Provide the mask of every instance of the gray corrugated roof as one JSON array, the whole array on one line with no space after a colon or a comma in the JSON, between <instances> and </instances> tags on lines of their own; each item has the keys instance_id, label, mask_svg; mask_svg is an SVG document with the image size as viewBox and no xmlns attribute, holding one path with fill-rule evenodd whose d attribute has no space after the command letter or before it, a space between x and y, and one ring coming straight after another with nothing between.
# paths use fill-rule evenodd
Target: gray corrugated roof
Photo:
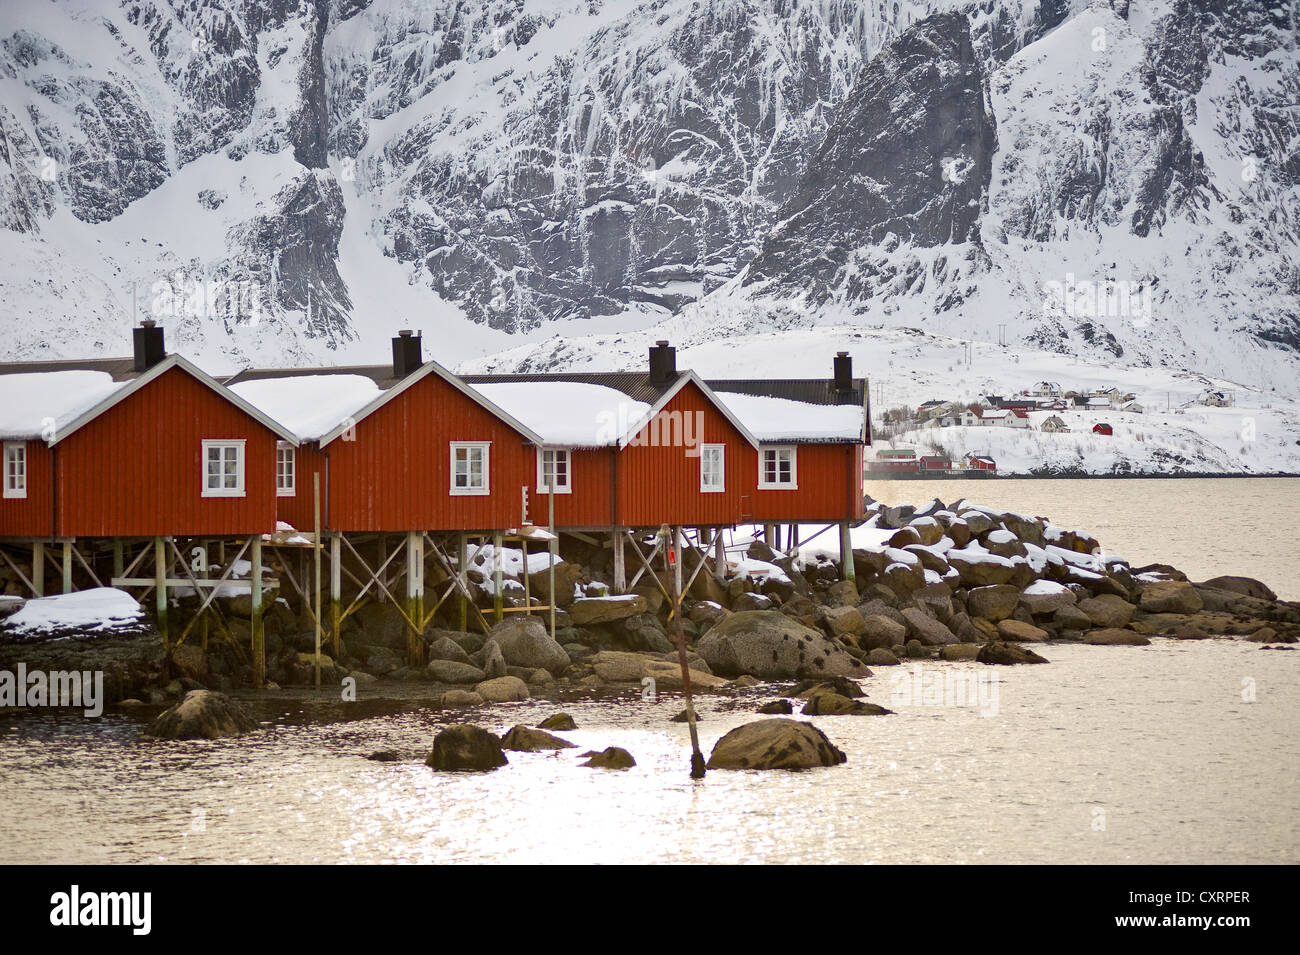
<instances>
[{"instance_id":1,"label":"gray corrugated roof","mask_svg":"<svg viewBox=\"0 0 1300 955\"><path fill-rule=\"evenodd\" d=\"M107 373L115 381L126 381L137 377L142 373L135 370L133 357L123 358L83 359L0 363L0 374L21 374L72 371L93 371Z\"/></svg>"}]
</instances>

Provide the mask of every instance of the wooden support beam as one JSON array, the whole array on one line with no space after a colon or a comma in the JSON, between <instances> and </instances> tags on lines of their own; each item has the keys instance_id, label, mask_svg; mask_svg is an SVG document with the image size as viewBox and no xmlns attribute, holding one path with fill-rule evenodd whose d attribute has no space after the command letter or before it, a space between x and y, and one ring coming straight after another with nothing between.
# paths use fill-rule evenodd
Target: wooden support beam
<instances>
[{"instance_id":1,"label":"wooden support beam","mask_svg":"<svg viewBox=\"0 0 1300 955\"><path fill-rule=\"evenodd\" d=\"M113 558L112 573L112 577L121 577L125 576L124 545L122 539L114 539L112 543Z\"/></svg>"},{"instance_id":2,"label":"wooden support beam","mask_svg":"<svg viewBox=\"0 0 1300 955\"><path fill-rule=\"evenodd\" d=\"M456 576L459 582L460 598L458 619L460 632L466 632L468 624L468 606L470 602L468 587L468 551L467 538L465 532L459 532L457 536L458 553L457 558Z\"/></svg>"},{"instance_id":3,"label":"wooden support beam","mask_svg":"<svg viewBox=\"0 0 1300 955\"><path fill-rule=\"evenodd\" d=\"M849 522L845 521L840 523L841 576L845 580L855 580L855 569L853 557Z\"/></svg>"},{"instance_id":4,"label":"wooden support beam","mask_svg":"<svg viewBox=\"0 0 1300 955\"><path fill-rule=\"evenodd\" d=\"M408 625L407 630L407 663L411 666L420 666L423 662L422 623L424 619L424 585L425 569L424 536L421 531L408 531L406 543L407 554L406 595Z\"/></svg>"},{"instance_id":5,"label":"wooden support beam","mask_svg":"<svg viewBox=\"0 0 1300 955\"><path fill-rule=\"evenodd\" d=\"M18 564L13 561L5 551L0 550L0 557L10 569L26 586L35 596L35 587L32 581L27 575L23 573Z\"/></svg>"},{"instance_id":6,"label":"wooden support beam","mask_svg":"<svg viewBox=\"0 0 1300 955\"><path fill-rule=\"evenodd\" d=\"M674 559L672 567L673 581L673 586L675 597L673 609L674 613L680 613L680 602L683 591L683 551L684 535L680 526L675 526L671 528L672 538L672 550Z\"/></svg>"},{"instance_id":7,"label":"wooden support beam","mask_svg":"<svg viewBox=\"0 0 1300 955\"><path fill-rule=\"evenodd\" d=\"M254 687L260 689L264 687L266 669L264 624L262 610L262 544L261 535L253 535L249 541L251 552L250 588L251 596L251 657Z\"/></svg>"},{"instance_id":8,"label":"wooden support beam","mask_svg":"<svg viewBox=\"0 0 1300 955\"><path fill-rule=\"evenodd\" d=\"M503 562L502 552L503 546L503 534L498 531L493 533L493 549L494 610L497 623L503 619L504 603Z\"/></svg>"},{"instance_id":9,"label":"wooden support beam","mask_svg":"<svg viewBox=\"0 0 1300 955\"><path fill-rule=\"evenodd\" d=\"M168 609L167 588L167 560L164 537L155 537L153 541L154 547L155 577L154 581L157 624L165 647L168 642L167 613Z\"/></svg>"},{"instance_id":10,"label":"wooden support beam","mask_svg":"<svg viewBox=\"0 0 1300 955\"><path fill-rule=\"evenodd\" d=\"M626 562L625 548L627 533L626 528L616 527L612 532L614 588L617 593L624 593L627 589Z\"/></svg>"},{"instance_id":11,"label":"wooden support beam","mask_svg":"<svg viewBox=\"0 0 1300 955\"><path fill-rule=\"evenodd\" d=\"M330 616L333 653L336 661L340 653L341 625L342 576L341 569L341 534L335 532L330 539Z\"/></svg>"},{"instance_id":12,"label":"wooden support beam","mask_svg":"<svg viewBox=\"0 0 1300 955\"><path fill-rule=\"evenodd\" d=\"M312 546L314 565L314 600L313 604L314 630L314 687L319 692L321 685L322 613L322 573L323 537L321 488L319 471L314 471L313 476L314 514L314 530Z\"/></svg>"},{"instance_id":13,"label":"wooden support beam","mask_svg":"<svg viewBox=\"0 0 1300 955\"><path fill-rule=\"evenodd\" d=\"M45 545L43 541L34 541L32 545L32 587L34 596L39 598L45 596L44 578L45 568Z\"/></svg>"},{"instance_id":14,"label":"wooden support beam","mask_svg":"<svg viewBox=\"0 0 1300 955\"><path fill-rule=\"evenodd\" d=\"M718 528L713 542L714 558L714 575L724 579L728 569L723 528Z\"/></svg>"}]
</instances>

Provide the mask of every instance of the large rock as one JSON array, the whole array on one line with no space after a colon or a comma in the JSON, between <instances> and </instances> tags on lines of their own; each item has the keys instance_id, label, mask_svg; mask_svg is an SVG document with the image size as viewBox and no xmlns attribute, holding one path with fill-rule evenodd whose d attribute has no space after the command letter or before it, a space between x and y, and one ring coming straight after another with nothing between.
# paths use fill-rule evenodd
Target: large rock
<instances>
[{"instance_id":1,"label":"large rock","mask_svg":"<svg viewBox=\"0 0 1300 955\"><path fill-rule=\"evenodd\" d=\"M166 710L153 720L144 731L145 736L176 740L199 739L212 739L237 736L257 729L258 725L240 705L224 694L207 690L192 690L180 701Z\"/></svg>"},{"instance_id":2,"label":"large rock","mask_svg":"<svg viewBox=\"0 0 1300 955\"><path fill-rule=\"evenodd\" d=\"M1122 628L1132 620L1136 609L1132 603L1112 594L1104 594L1079 601L1078 608L1087 615L1095 628Z\"/></svg>"},{"instance_id":3,"label":"large rock","mask_svg":"<svg viewBox=\"0 0 1300 955\"><path fill-rule=\"evenodd\" d=\"M843 607L829 607L825 609L824 614L827 628L834 637L856 637L864 632L864 621L858 609L852 605Z\"/></svg>"},{"instance_id":4,"label":"large rock","mask_svg":"<svg viewBox=\"0 0 1300 955\"><path fill-rule=\"evenodd\" d=\"M487 702L510 702L526 700L530 698L530 693L524 681L514 676L508 675L487 680L475 685L475 691Z\"/></svg>"},{"instance_id":5,"label":"large rock","mask_svg":"<svg viewBox=\"0 0 1300 955\"><path fill-rule=\"evenodd\" d=\"M1225 590L1247 596L1270 601L1277 601L1277 595L1266 585L1256 579L1238 576L1225 575L1216 577L1204 582L1198 586Z\"/></svg>"},{"instance_id":6,"label":"large rock","mask_svg":"<svg viewBox=\"0 0 1300 955\"><path fill-rule=\"evenodd\" d=\"M571 562L560 560L555 564L554 571L556 600L554 602L557 607L567 608L575 601L575 587L581 583L583 576L581 567ZM550 569L546 568L528 575L528 581L531 593L539 597L543 603L550 603L551 592L550 585Z\"/></svg>"},{"instance_id":7,"label":"large rock","mask_svg":"<svg viewBox=\"0 0 1300 955\"><path fill-rule=\"evenodd\" d=\"M431 679L439 682L453 684L476 684L482 682L487 678L484 671L468 663L464 663L451 660L436 659L429 662L426 667L426 672Z\"/></svg>"},{"instance_id":8,"label":"large rock","mask_svg":"<svg viewBox=\"0 0 1300 955\"><path fill-rule=\"evenodd\" d=\"M573 627L580 627L619 620L640 613L646 612L647 607L646 598L638 593L615 596L582 598L574 601L568 609Z\"/></svg>"},{"instance_id":9,"label":"large rock","mask_svg":"<svg viewBox=\"0 0 1300 955\"><path fill-rule=\"evenodd\" d=\"M499 646L508 666L543 668L558 677L571 663L570 657L560 644L551 638L545 626L539 618L531 616L518 616L502 621L493 627L489 635Z\"/></svg>"},{"instance_id":10,"label":"large rock","mask_svg":"<svg viewBox=\"0 0 1300 955\"><path fill-rule=\"evenodd\" d=\"M920 641L924 646L939 646L961 642L946 625L917 608L909 607L901 611L908 622L908 627L914 638Z\"/></svg>"},{"instance_id":11,"label":"large rock","mask_svg":"<svg viewBox=\"0 0 1300 955\"><path fill-rule=\"evenodd\" d=\"M968 587L975 587L1005 584L1009 583L1014 576L1015 566L1009 559L999 557L995 555L964 550L950 550L945 556L951 568L958 571L962 584Z\"/></svg>"},{"instance_id":12,"label":"large rock","mask_svg":"<svg viewBox=\"0 0 1300 955\"><path fill-rule=\"evenodd\" d=\"M698 640L697 649L715 673L726 676L737 676L745 673L764 679L781 679L832 676L865 676L866 667L823 634L778 611L747 611L733 614L719 622Z\"/></svg>"},{"instance_id":13,"label":"large rock","mask_svg":"<svg viewBox=\"0 0 1300 955\"><path fill-rule=\"evenodd\" d=\"M1108 646L1122 645L1145 646L1150 644L1150 639L1132 630L1117 628L1103 628L1088 631L1084 635L1084 642L1091 645Z\"/></svg>"},{"instance_id":14,"label":"large rock","mask_svg":"<svg viewBox=\"0 0 1300 955\"><path fill-rule=\"evenodd\" d=\"M201 681L208 675L208 662L206 652L200 647L187 643L174 646L170 653L170 657L173 669L178 677Z\"/></svg>"},{"instance_id":15,"label":"large rock","mask_svg":"<svg viewBox=\"0 0 1300 955\"><path fill-rule=\"evenodd\" d=\"M981 647L976 658L977 662L992 665L1030 664L1045 663L1049 661L1033 651L1019 644L996 641L990 641Z\"/></svg>"},{"instance_id":16,"label":"large rock","mask_svg":"<svg viewBox=\"0 0 1300 955\"><path fill-rule=\"evenodd\" d=\"M469 654L458 643L446 636L440 636L429 643L427 650L427 656L429 660L435 660L450 661L462 663L469 663Z\"/></svg>"},{"instance_id":17,"label":"large rock","mask_svg":"<svg viewBox=\"0 0 1300 955\"><path fill-rule=\"evenodd\" d=\"M809 698L801 712L805 715L887 715L893 712L876 704L860 699L850 699L835 692L825 692L815 694Z\"/></svg>"},{"instance_id":18,"label":"large rock","mask_svg":"<svg viewBox=\"0 0 1300 955\"><path fill-rule=\"evenodd\" d=\"M437 770L450 771L487 771L506 765L508 761L496 736L483 728L470 724L452 724L435 735L432 749L427 759L427 764Z\"/></svg>"},{"instance_id":19,"label":"large rock","mask_svg":"<svg viewBox=\"0 0 1300 955\"><path fill-rule=\"evenodd\" d=\"M1000 584L973 588L967 594L967 610L970 616L977 617L996 623L1011 616L1021 598L1020 589L1008 584Z\"/></svg>"},{"instance_id":20,"label":"large rock","mask_svg":"<svg viewBox=\"0 0 1300 955\"><path fill-rule=\"evenodd\" d=\"M524 725L515 725L501 738L502 748L506 750L529 752L567 748L573 748L575 744L540 729L531 728Z\"/></svg>"},{"instance_id":21,"label":"large rock","mask_svg":"<svg viewBox=\"0 0 1300 955\"><path fill-rule=\"evenodd\" d=\"M623 748L611 746L601 752L592 754L588 761L579 765L589 768L622 769L630 768L636 765L635 760L629 752Z\"/></svg>"},{"instance_id":22,"label":"large rock","mask_svg":"<svg viewBox=\"0 0 1300 955\"><path fill-rule=\"evenodd\" d=\"M859 641L860 646L866 649L882 648L887 650L895 646L904 644L907 636L907 625L882 614L873 614L863 618L863 634Z\"/></svg>"},{"instance_id":23,"label":"large rock","mask_svg":"<svg viewBox=\"0 0 1300 955\"><path fill-rule=\"evenodd\" d=\"M1171 580L1147 584L1142 590L1139 606L1143 611L1151 613L1178 613L1187 614L1199 612L1205 605L1191 583Z\"/></svg>"},{"instance_id":24,"label":"large rock","mask_svg":"<svg viewBox=\"0 0 1300 955\"><path fill-rule=\"evenodd\" d=\"M1050 580L1039 580L1025 589L1020 596L1019 603L1034 615L1053 613L1065 607L1074 605L1077 599L1073 591L1061 584Z\"/></svg>"},{"instance_id":25,"label":"large rock","mask_svg":"<svg viewBox=\"0 0 1300 955\"><path fill-rule=\"evenodd\" d=\"M1044 642L1048 639L1049 633L1042 629L1015 619L1001 620L997 625L998 637L1003 641L1022 642Z\"/></svg>"},{"instance_id":26,"label":"large rock","mask_svg":"<svg viewBox=\"0 0 1300 955\"><path fill-rule=\"evenodd\" d=\"M810 723L788 719L774 718L745 724L727 733L715 745L707 765L711 769L802 769L836 765L846 762L847 756L832 744L822 731Z\"/></svg>"},{"instance_id":27,"label":"large rock","mask_svg":"<svg viewBox=\"0 0 1300 955\"><path fill-rule=\"evenodd\" d=\"M590 660L595 674L606 682L639 682L648 677L653 679L657 689L680 689L682 685L680 662L642 654L618 651L601 651ZM688 669L693 689L713 689L726 685L729 681L691 666L688 657Z\"/></svg>"}]
</instances>

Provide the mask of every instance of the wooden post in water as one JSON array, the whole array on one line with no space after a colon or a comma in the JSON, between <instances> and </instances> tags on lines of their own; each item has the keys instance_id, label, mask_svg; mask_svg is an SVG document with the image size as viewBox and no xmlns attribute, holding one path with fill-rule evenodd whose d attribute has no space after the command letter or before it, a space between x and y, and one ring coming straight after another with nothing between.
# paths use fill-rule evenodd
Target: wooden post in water
<instances>
[{"instance_id":1,"label":"wooden post in water","mask_svg":"<svg viewBox=\"0 0 1300 955\"><path fill-rule=\"evenodd\" d=\"M503 569L503 534L498 530L493 536L493 551L494 609L497 623L502 621L504 614Z\"/></svg>"},{"instance_id":2,"label":"wooden post in water","mask_svg":"<svg viewBox=\"0 0 1300 955\"><path fill-rule=\"evenodd\" d=\"M407 531L406 555L407 565L406 614L408 618L407 639L407 663L411 666L418 666L423 659L420 623L423 618L424 594L424 564L423 533L419 531Z\"/></svg>"},{"instance_id":3,"label":"wooden post in water","mask_svg":"<svg viewBox=\"0 0 1300 955\"><path fill-rule=\"evenodd\" d=\"M673 566L672 581L672 594L674 613L675 632L682 678L686 710L692 749L690 778L695 779L704 778L706 770L705 763L699 745L696 717L694 710L681 609L681 527L673 527L671 544L668 553Z\"/></svg>"},{"instance_id":4,"label":"wooden post in water","mask_svg":"<svg viewBox=\"0 0 1300 955\"><path fill-rule=\"evenodd\" d=\"M34 541L32 545L32 567L33 571L32 578L34 596L38 598L45 596L44 578L45 564L45 545L43 541Z\"/></svg>"},{"instance_id":5,"label":"wooden post in water","mask_svg":"<svg viewBox=\"0 0 1300 955\"><path fill-rule=\"evenodd\" d=\"M467 537L464 532L459 532L457 536L458 555L456 572L460 583L458 604L459 610L459 628L460 632L466 632L468 627L468 550Z\"/></svg>"},{"instance_id":6,"label":"wooden post in water","mask_svg":"<svg viewBox=\"0 0 1300 955\"><path fill-rule=\"evenodd\" d=\"M553 486L555 478L553 472L548 489L548 523L551 539L548 543L549 567L549 587L550 597L549 624L550 636L554 641L556 630L556 617L555 610L557 603L557 597L555 587L555 564L558 557L558 540L555 527L554 489Z\"/></svg>"},{"instance_id":7,"label":"wooden post in water","mask_svg":"<svg viewBox=\"0 0 1300 955\"><path fill-rule=\"evenodd\" d=\"M73 547L72 542L65 540L62 545L61 560L61 593L67 594L72 592L73 561L72 551Z\"/></svg>"},{"instance_id":8,"label":"wooden post in water","mask_svg":"<svg viewBox=\"0 0 1300 955\"><path fill-rule=\"evenodd\" d=\"M845 521L840 523L841 572L842 580L855 580L855 571L850 532L849 522Z\"/></svg>"},{"instance_id":9,"label":"wooden post in water","mask_svg":"<svg viewBox=\"0 0 1300 955\"><path fill-rule=\"evenodd\" d=\"M314 515L314 533L313 538L315 611L314 672L314 687L319 692L321 684L320 664L321 658L323 605L322 600L322 536L320 474L317 470L313 475Z\"/></svg>"}]
</instances>

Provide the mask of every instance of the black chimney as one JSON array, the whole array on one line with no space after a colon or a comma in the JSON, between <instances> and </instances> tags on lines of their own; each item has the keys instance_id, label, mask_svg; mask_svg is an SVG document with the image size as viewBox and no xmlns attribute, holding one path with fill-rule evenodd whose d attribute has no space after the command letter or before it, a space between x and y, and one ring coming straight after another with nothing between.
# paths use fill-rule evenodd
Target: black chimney
<instances>
[{"instance_id":1,"label":"black chimney","mask_svg":"<svg viewBox=\"0 0 1300 955\"><path fill-rule=\"evenodd\" d=\"M134 361L134 371L143 372L163 361L166 355L164 344L164 330L153 320L147 319L142 321L140 326L133 329Z\"/></svg>"},{"instance_id":2,"label":"black chimney","mask_svg":"<svg viewBox=\"0 0 1300 955\"><path fill-rule=\"evenodd\" d=\"M657 342L649 351L649 373L651 384L667 384L673 382L677 376L675 356L675 348L671 347L668 341L662 340Z\"/></svg>"},{"instance_id":3,"label":"black chimney","mask_svg":"<svg viewBox=\"0 0 1300 955\"><path fill-rule=\"evenodd\" d=\"M837 397L842 399L851 398L853 390L852 369L852 360L847 351L841 351L836 354L833 365L834 371L834 390Z\"/></svg>"},{"instance_id":4,"label":"black chimney","mask_svg":"<svg viewBox=\"0 0 1300 955\"><path fill-rule=\"evenodd\" d=\"M395 378L403 378L423 365L421 350L421 337L414 335L411 330L402 330L392 339L393 357L393 370Z\"/></svg>"}]
</instances>

